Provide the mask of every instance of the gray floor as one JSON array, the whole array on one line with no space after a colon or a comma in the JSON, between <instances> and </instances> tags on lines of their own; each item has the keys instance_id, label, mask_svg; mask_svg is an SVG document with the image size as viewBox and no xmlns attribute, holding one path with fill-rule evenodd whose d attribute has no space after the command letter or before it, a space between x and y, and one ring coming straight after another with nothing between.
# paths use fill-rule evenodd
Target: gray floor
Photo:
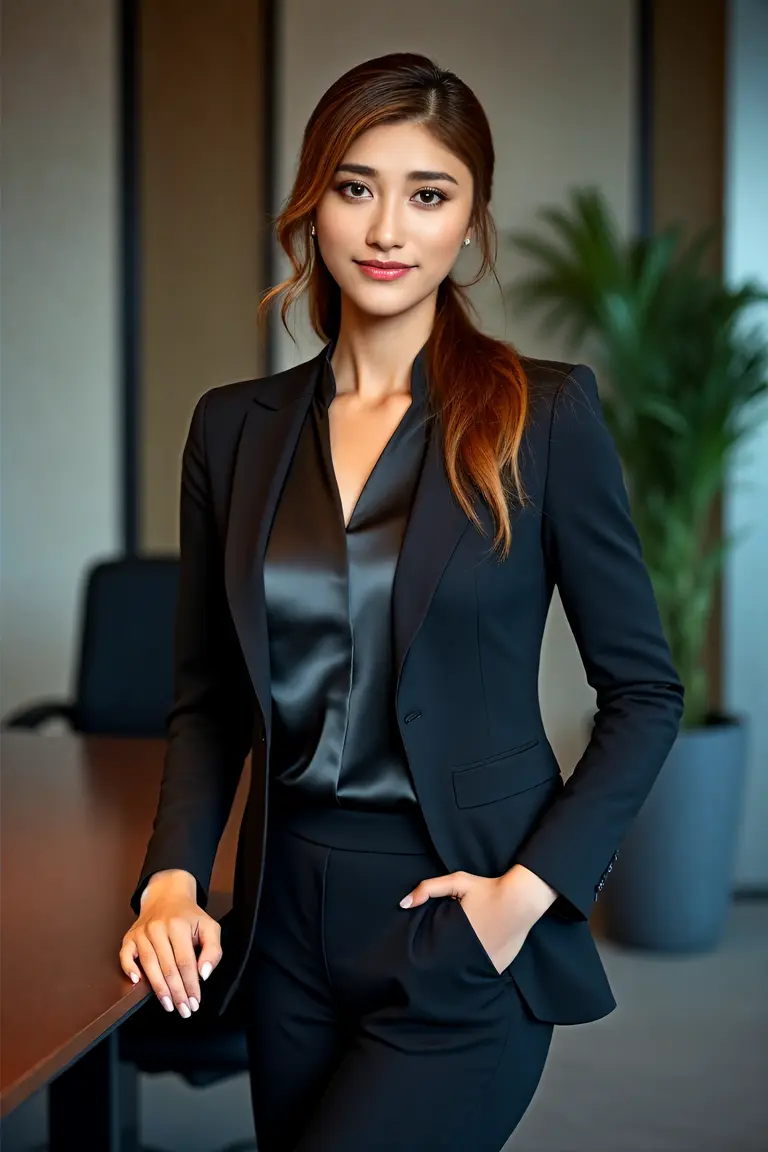
<instances>
[{"instance_id":1,"label":"gray floor","mask_svg":"<svg viewBox=\"0 0 768 1152\"><path fill-rule=\"evenodd\" d=\"M504 1152L764 1152L768 1147L768 903L744 902L732 906L725 940L716 954L666 958L629 952L601 940L600 947L619 1006L608 1018L590 1025L556 1028L550 1058L535 1098ZM251 1134L251 1121L245 1077L201 1092L188 1089L173 1076L144 1078L143 1091L143 1140L172 1152L213 1152L223 1144ZM40 1093L3 1123L2 1152L26 1152L45 1138L44 1097Z\"/></svg>"},{"instance_id":2,"label":"gray floor","mask_svg":"<svg viewBox=\"0 0 768 1152\"><path fill-rule=\"evenodd\" d=\"M556 1029L550 1058L535 1098L504 1152L710 1152L764 1152L768 1147L768 904L747 902L733 905L724 942L715 954L693 957L664 957L632 953L602 941L599 947L619 1006L610 1016L591 1025Z\"/></svg>"}]
</instances>

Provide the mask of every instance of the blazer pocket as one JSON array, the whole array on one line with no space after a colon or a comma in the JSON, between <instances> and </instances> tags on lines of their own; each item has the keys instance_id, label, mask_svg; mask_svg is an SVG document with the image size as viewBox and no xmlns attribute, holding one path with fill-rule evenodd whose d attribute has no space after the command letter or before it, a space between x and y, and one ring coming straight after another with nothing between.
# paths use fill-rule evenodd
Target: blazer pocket
<instances>
[{"instance_id":1,"label":"blazer pocket","mask_svg":"<svg viewBox=\"0 0 768 1152\"><path fill-rule=\"evenodd\" d=\"M465 768L453 770L452 777L456 806L463 808L490 803L519 793L560 776L559 769L549 756L542 756L538 750L539 740L534 740Z\"/></svg>"}]
</instances>

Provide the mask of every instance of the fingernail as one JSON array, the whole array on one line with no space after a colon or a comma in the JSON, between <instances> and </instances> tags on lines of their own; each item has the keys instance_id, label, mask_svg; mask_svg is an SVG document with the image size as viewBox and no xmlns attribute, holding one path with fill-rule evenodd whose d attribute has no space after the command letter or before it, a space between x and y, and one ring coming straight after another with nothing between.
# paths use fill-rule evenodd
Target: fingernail
<instances>
[{"instance_id":1,"label":"fingernail","mask_svg":"<svg viewBox=\"0 0 768 1152\"><path fill-rule=\"evenodd\" d=\"M193 997L190 997L189 1003L192 1013L198 1011L199 1007L199 1003L197 999Z\"/></svg>"},{"instance_id":2,"label":"fingernail","mask_svg":"<svg viewBox=\"0 0 768 1152\"><path fill-rule=\"evenodd\" d=\"M204 981L208 979L212 971L212 966L209 962L205 962L201 970L201 977Z\"/></svg>"},{"instance_id":3,"label":"fingernail","mask_svg":"<svg viewBox=\"0 0 768 1152\"><path fill-rule=\"evenodd\" d=\"M186 1004L182 1003L179 1007L179 1011L182 1018L188 1018L192 1015L189 1006Z\"/></svg>"},{"instance_id":4,"label":"fingernail","mask_svg":"<svg viewBox=\"0 0 768 1152\"><path fill-rule=\"evenodd\" d=\"M411 906L413 899L412 895L405 896L400 902L400 907L407 908Z\"/></svg>"},{"instance_id":5,"label":"fingernail","mask_svg":"<svg viewBox=\"0 0 768 1152\"><path fill-rule=\"evenodd\" d=\"M130 977L130 978L134 984L138 982L139 980L139 975L134 972L129 973Z\"/></svg>"},{"instance_id":6,"label":"fingernail","mask_svg":"<svg viewBox=\"0 0 768 1152\"><path fill-rule=\"evenodd\" d=\"M163 997L161 1002L166 1011L171 1012L173 1011L173 1003L169 997Z\"/></svg>"}]
</instances>

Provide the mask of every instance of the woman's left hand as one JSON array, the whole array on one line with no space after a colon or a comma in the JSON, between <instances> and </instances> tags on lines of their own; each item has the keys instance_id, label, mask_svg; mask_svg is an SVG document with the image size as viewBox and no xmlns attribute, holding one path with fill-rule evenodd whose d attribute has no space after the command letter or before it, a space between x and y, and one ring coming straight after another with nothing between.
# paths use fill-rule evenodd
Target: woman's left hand
<instances>
[{"instance_id":1,"label":"woman's left hand","mask_svg":"<svg viewBox=\"0 0 768 1152\"><path fill-rule=\"evenodd\" d=\"M503 971L517 956L536 918L520 900L515 900L515 890L509 874L490 878L459 871L448 875L424 879L399 903L406 908L421 905L430 897L449 896L459 899L472 927L499 973Z\"/></svg>"}]
</instances>

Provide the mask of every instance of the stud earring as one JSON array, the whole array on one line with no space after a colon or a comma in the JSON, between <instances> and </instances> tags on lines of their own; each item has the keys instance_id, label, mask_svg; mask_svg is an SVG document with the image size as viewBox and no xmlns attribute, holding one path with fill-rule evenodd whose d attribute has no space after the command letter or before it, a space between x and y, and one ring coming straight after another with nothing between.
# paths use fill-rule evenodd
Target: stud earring
<instances>
[{"instance_id":1,"label":"stud earring","mask_svg":"<svg viewBox=\"0 0 768 1152\"><path fill-rule=\"evenodd\" d=\"M463 241L464 246L468 246L471 242L470 238L468 237Z\"/></svg>"},{"instance_id":2,"label":"stud earring","mask_svg":"<svg viewBox=\"0 0 768 1152\"><path fill-rule=\"evenodd\" d=\"M311 234L313 237L316 233L315 226L316 225L312 224L311 229Z\"/></svg>"}]
</instances>

